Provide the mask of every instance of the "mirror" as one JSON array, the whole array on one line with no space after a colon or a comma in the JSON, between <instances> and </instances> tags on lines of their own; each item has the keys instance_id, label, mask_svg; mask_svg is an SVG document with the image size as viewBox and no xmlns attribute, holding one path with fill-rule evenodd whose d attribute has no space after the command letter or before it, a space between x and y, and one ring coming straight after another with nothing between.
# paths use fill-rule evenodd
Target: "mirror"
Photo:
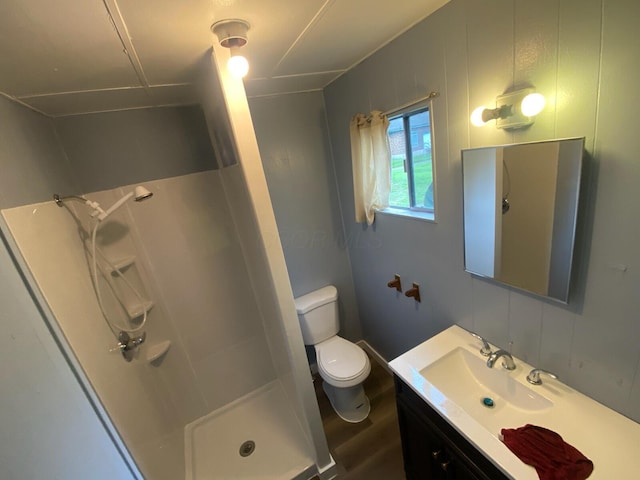
<instances>
[{"instance_id":1,"label":"mirror","mask_svg":"<svg viewBox=\"0 0 640 480\"><path fill-rule=\"evenodd\" d=\"M564 303L568 301L584 143L584 137L551 141L462 150L464 210L464 229L465 271L487 278L539 295L551 298Z\"/></svg>"}]
</instances>

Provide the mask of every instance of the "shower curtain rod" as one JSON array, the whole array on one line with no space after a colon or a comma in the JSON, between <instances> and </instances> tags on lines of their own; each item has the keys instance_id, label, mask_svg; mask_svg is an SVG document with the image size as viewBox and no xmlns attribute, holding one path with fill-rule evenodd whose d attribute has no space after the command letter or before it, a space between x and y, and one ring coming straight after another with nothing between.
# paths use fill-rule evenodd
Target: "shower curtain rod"
<instances>
[{"instance_id":1,"label":"shower curtain rod","mask_svg":"<svg viewBox=\"0 0 640 480\"><path fill-rule=\"evenodd\" d=\"M426 96L415 99L394 109L383 112L383 116L388 116L399 112L407 108L422 102L439 96L439 92L433 91L426 95Z\"/></svg>"}]
</instances>

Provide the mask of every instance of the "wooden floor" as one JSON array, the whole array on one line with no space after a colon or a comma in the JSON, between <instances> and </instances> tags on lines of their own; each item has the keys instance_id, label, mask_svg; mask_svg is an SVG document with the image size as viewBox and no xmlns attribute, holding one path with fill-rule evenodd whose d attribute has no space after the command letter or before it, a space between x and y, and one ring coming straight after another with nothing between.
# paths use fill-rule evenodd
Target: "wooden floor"
<instances>
[{"instance_id":1,"label":"wooden floor","mask_svg":"<svg viewBox=\"0 0 640 480\"><path fill-rule=\"evenodd\" d=\"M371 373L364 384L365 391L371 402L371 413L365 421L355 424L348 423L338 417L332 408L322 388L322 380L317 374L314 378L314 383L327 440L332 455L338 466L338 480L405 480L392 375L371 358Z\"/></svg>"}]
</instances>

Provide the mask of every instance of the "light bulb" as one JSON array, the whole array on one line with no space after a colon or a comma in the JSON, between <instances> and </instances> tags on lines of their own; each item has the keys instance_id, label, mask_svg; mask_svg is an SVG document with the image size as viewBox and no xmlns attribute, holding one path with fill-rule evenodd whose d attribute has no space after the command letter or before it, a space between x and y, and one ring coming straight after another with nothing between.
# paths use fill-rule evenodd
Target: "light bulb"
<instances>
[{"instance_id":1,"label":"light bulb","mask_svg":"<svg viewBox=\"0 0 640 480\"><path fill-rule=\"evenodd\" d=\"M529 117L534 116L540 113L543 109L545 105L545 99L543 95L539 93L531 93L523 98L521 105L521 110L523 115Z\"/></svg>"},{"instance_id":2,"label":"light bulb","mask_svg":"<svg viewBox=\"0 0 640 480\"><path fill-rule=\"evenodd\" d=\"M485 106L480 106L475 109L472 113L470 119L471 122L474 126L479 127L483 126L487 123L483 120L483 113L486 108Z\"/></svg>"},{"instance_id":3,"label":"light bulb","mask_svg":"<svg viewBox=\"0 0 640 480\"><path fill-rule=\"evenodd\" d=\"M234 77L238 78L242 78L246 76L249 69L249 65L247 60L244 56L237 54L232 54L228 61L227 65L230 72Z\"/></svg>"}]
</instances>

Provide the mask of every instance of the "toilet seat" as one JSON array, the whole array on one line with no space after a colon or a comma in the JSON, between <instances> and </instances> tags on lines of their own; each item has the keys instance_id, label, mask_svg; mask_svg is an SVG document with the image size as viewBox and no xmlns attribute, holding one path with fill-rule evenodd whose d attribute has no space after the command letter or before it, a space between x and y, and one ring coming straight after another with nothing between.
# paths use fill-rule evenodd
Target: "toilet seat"
<instances>
[{"instance_id":1,"label":"toilet seat","mask_svg":"<svg viewBox=\"0 0 640 480\"><path fill-rule=\"evenodd\" d=\"M370 372L370 362L364 351L357 345L336 335L320 343L315 346L316 351L318 368L321 376L327 383L336 387L349 387L357 385L361 383L366 379Z\"/></svg>"}]
</instances>

